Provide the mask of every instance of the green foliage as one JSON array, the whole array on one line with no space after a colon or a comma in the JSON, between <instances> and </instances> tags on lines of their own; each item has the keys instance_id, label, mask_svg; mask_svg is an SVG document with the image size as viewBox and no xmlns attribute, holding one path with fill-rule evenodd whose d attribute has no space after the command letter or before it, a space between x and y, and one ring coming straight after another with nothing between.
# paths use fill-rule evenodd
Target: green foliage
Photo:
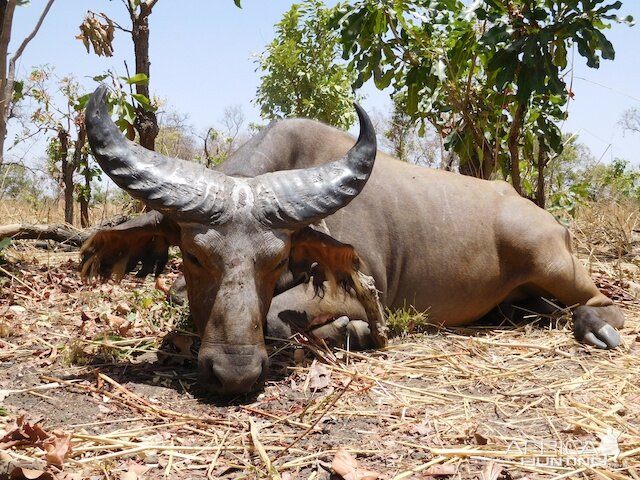
<instances>
[{"instance_id":1,"label":"green foliage","mask_svg":"<svg viewBox=\"0 0 640 480\"><path fill-rule=\"evenodd\" d=\"M35 204L41 200L43 192L42 184L30 169L20 164L14 163L6 163L0 166L0 198L7 197L14 199L18 199Z\"/></svg>"},{"instance_id":2,"label":"green foliage","mask_svg":"<svg viewBox=\"0 0 640 480\"><path fill-rule=\"evenodd\" d=\"M26 137L43 133L46 137L47 170L51 177L63 188L65 203L65 221L72 223L74 215L74 191L81 206L81 226L87 226L88 220L87 207L91 194L92 181L100 180L101 171L91 161L84 123L84 112L89 95L82 93L79 83L72 77L57 78L51 66L43 66L33 70L20 89L20 96L31 99L34 106L31 116L32 130L24 133Z\"/></svg>"},{"instance_id":3,"label":"green foliage","mask_svg":"<svg viewBox=\"0 0 640 480\"><path fill-rule=\"evenodd\" d=\"M413 119L432 123L446 139L446 146L459 156L462 170L487 177L498 168L508 176L519 175L519 156L533 164L535 148L543 148L544 152L561 152L563 146L557 122L565 117L564 107L570 95L564 80L564 72L568 67L568 54L573 44L591 67L597 68L601 59L614 59L614 48L602 33L612 21L621 21L611 13L621 6L621 1L607 5L604 1L547 0L479 1L471 3L458 0L414 0L398 2L381 2L377 0L359 0L341 6L335 15L333 25L340 31L344 57L358 74L356 88L372 77L379 90L389 87L406 98L406 111ZM518 191L520 178L512 178Z\"/></svg>"},{"instance_id":4,"label":"green foliage","mask_svg":"<svg viewBox=\"0 0 640 480\"><path fill-rule=\"evenodd\" d=\"M428 322L428 314L425 312L420 312L411 307L406 307L393 311L387 311L387 321L388 333L390 337L402 337L413 334L425 332L428 328L434 326Z\"/></svg>"},{"instance_id":5,"label":"green foliage","mask_svg":"<svg viewBox=\"0 0 640 480\"><path fill-rule=\"evenodd\" d=\"M2 238L4 239L0 239L0 264L4 264L5 263L4 250L10 246L11 244L11 239L9 238Z\"/></svg>"},{"instance_id":6,"label":"green foliage","mask_svg":"<svg viewBox=\"0 0 640 480\"><path fill-rule=\"evenodd\" d=\"M355 112L352 105L355 99L351 86L357 77L339 61L338 35L328 27L335 10L326 8L321 0L305 0L301 3L293 5L276 26L276 37L266 48L265 52L258 58L259 70L264 73L257 91L256 102L260 108L263 117L269 119L294 116L314 118L344 129L353 124L355 120Z\"/></svg>"},{"instance_id":7,"label":"green foliage","mask_svg":"<svg viewBox=\"0 0 640 480\"><path fill-rule=\"evenodd\" d=\"M588 184L589 195L591 199L596 200L610 199L617 200L627 198L634 199L640 202L640 171L636 168L632 168L627 160L616 158L613 162L607 165L596 165L587 170L585 174L585 180Z\"/></svg>"},{"instance_id":8,"label":"green foliage","mask_svg":"<svg viewBox=\"0 0 640 480\"><path fill-rule=\"evenodd\" d=\"M117 116L115 123L130 140L134 140L136 135L135 124L138 108L152 112L156 112L158 108L157 101L151 99L144 95L132 92L128 93L122 88L121 81L128 85L148 84L148 77L144 74L137 74L130 77L122 76L117 76L113 71L107 71L106 73L92 77L97 83L101 83L110 78L115 87L110 89L106 99L109 110ZM84 110L91 94L87 94L79 99L78 108Z\"/></svg>"}]
</instances>

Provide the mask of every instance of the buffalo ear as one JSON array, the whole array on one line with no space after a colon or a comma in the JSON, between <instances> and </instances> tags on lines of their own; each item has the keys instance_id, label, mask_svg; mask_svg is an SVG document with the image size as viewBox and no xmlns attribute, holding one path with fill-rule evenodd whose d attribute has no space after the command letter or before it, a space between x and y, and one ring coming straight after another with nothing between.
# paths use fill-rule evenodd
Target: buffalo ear
<instances>
[{"instance_id":1,"label":"buffalo ear","mask_svg":"<svg viewBox=\"0 0 640 480\"><path fill-rule=\"evenodd\" d=\"M339 241L327 234L308 226L293 234L289 264L289 268L295 277L305 273L313 277L313 283L318 293L322 292L325 280L334 289L341 287L348 291L353 290L357 292L362 288L356 273L361 268L361 260L353 246Z\"/></svg>"}]
</instances>

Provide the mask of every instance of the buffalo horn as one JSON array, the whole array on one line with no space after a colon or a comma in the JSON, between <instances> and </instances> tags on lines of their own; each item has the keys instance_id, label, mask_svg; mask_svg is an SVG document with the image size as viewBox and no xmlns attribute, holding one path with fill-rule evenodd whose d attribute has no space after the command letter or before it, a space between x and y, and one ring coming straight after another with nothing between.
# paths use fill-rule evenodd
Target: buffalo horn
<instances>
[{"instance_id":1,"label":"buffalo horn","mask_svg":"<svg viewBox=\"0 0 640 480\"><path fill-rule=\"evenodd\" d=\"M360 193L368 179L374 164L377 148L376 135L372 124L367 114L359 105L355 104L360 124L360 133L356 144L339 160L313 168L274 172L256 176L257 203L254 214L264 223L275 228L294 228L317 222L345 206Z\"/></svg>"},{"instance_id":2,"label":"buffalo horn","mask_svg":"<svg viewBox=\"0 0 640 480\"><path fill-rule=\"evenodd\" d=\"M233 180L221 173L210 170L199 164L165 156L146 149L126 139L110 118L105 100L107 86L99 86L88 101L85 118L88 139L95 157L102 168L116 184L152 208L167 213L177 221L190 221L202 223L215 223L220 222L225 211L228 195L224 194L232 189Z\"/></svg>"}]
</instances>

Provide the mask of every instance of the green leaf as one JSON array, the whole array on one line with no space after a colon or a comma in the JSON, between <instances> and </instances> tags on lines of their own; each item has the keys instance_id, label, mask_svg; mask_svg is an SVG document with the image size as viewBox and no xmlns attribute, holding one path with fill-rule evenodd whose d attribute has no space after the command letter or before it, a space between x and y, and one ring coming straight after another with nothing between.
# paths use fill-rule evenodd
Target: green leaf
<instances>
[{"instance_id":1,"label":"green leaf","mask_svg":"<svg viewBox=\"0 0 640 480\"><path fill-rule=\"evenodd\" d=\"M136 93L132 93L134 94L131 94L134 99L144 107L147 108L151 107L151 103L149 99L145 95Z\"/></svg>"},{"instance_id":2,"label":"green leaf","mask_svg":"<svg viewBox=\"0 0 640 480\"><path fill-rule=\"evenodd\" d=\"M77 111L84 110L91 96L91 94L90 93L82 96L78 98L75 105L74 104L74 109Z\"/></svg>"},{"instance_id":3,"label":"green leaf","mask_svg":"<svg viewBox=\"0 0 640 480\"><path fill-rule=\"evenodd\" d=\"M2 238L4 239L0 239L0 250L2 250L6 248L10 245L11 245L11 239L9 238Z\"/></svg>"},{"instance_id":4,"label":"green leaf","mask_svg":"<svg viewBox=\"0 0 640 480\"><path fill-rule=\"evenodd\" d=\"M24 98L24 81L15 81L14 84L13 89L14 87L12 103L13 102L17 102Z\"/></svg>"},{"instance_id":5,"label":"green leaf","mask_svg":"<svg viewBox=\"0 0 640 480\"><path fill-rule=\"evenodd\" d=\"M613 60L615 59L615 51L613 46L611 42L598 30L594 30L593 33L600 49L602 53L602 59Z\"/></svg>"},{"instance_id":6,"label":"green leaf","mask_svg":"<svg viewBox=\"0 0 640 480\"><path fill-rule=\"evenodd\" d=\"M143 73L139 73L129 77L123 77L127 84L132 85L138 85L136 84L144 85L148 85L149 80L147 75Z\"/></svg>"},{"instance_id":7,"label":"green leaf","mask_svg":"<svg viewBox=\"0 0 640 480\"><path fill-rule=\"evenodd\" d=\"M236 7L241 8L242 8L241 5L241 0L234 0L234 2L236 6Z\"/></svg>"}]
</instances>

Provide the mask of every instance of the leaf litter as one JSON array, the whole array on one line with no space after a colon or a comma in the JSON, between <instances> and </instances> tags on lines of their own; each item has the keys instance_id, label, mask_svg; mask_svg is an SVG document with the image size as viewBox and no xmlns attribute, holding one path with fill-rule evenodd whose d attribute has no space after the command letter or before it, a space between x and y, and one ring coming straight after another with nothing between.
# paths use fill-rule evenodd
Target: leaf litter
<instances>
[{"instance_id":1,"label":"leaf litter","mask_svg":"<svg viewBox=\"0 0 640 480\"><path fill-rule=\"evenodd\" d=\"M347 478L475 478L479 479L580 478L640 479L640 310L625 281L638 283L638 272L629 265L623 279L619 267L590 256L587 261L600 287L617 298L627 317L622 347L612 351L595 350L575 343L566 317L525 324L477 325L454 329L432 328L425 334L396 338L387 349L373 352L330 351L303 338L271 345L272 370L263 392L234 399L209 398L197 388L194 359L197 342L184 324L185 312L167 302L152 280L125 279L121 284L85 285L78 279L76 260L69 256L43 262L16 262L5 265L0 296L0 394L5 421L0 432L0 478L46 478L57 479L230 478ZM169 284L178 273L174 263L164 280Z\"/></svg>"}]
</instances>

